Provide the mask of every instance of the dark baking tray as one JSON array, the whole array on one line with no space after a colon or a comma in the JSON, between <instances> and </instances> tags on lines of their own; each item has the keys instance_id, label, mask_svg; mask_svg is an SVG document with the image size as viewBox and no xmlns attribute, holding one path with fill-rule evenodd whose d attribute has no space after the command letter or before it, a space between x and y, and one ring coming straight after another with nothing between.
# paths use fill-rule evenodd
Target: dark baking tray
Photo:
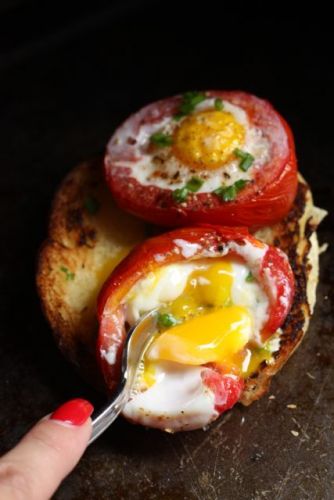
<instances>
[{"instance_id":1,"label":"dark baking tray","mask_svg":"<svg viewBox=\"0 0 334 500\"><path fill-rule=\"evenodd\" d=\"M330 57L330 33L324 25L326 15L310 12L306 20L284 8L274 14L252 3L198 7L193 4L143 2L97 2L94 8L76 10L63 2L46 3L13 2L13 7L0 11L2 40L0 67L1 93L1 180L0 203L1 235L0 274L1 283L0 402L1 452L11 448L34 421L63 401L74 396L88 397L98 406L103 399L84 383L57 351L48 326L42 317L34 285L34 270L37 251L46 233L48 211L54 190L67 171L80 161L101 152L112 130L126 115L145 103L160 97L193 88L242 88L268 98L285 116L295 132L300 169L311 184L317 204L330 210L334 186L332 106L333 72ZM304 343L273 382L267 396L249 408L237 407L211 426L210 430L170 435L130 425L120 419L88 450L77 468L64 482L54 497L58 499L267 499L332 499L334 495L334 389L333 294L334 276L332 211L322 224L319 233L321 242L329 242L329 249L321 258L321 276L316 310Z\"/></svg>"}]
</instances>

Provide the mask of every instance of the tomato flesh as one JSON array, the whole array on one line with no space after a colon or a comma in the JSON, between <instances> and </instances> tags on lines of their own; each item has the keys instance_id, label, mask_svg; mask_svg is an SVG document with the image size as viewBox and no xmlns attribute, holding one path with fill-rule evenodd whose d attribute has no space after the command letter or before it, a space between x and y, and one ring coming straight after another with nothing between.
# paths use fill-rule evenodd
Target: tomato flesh
<instances>
[{"instance_id":1,"label":"tomato flesh","mask_svg":"<svg viewBox=\"0 0 334 500\"><path fill-rule=\"evenodd\" d=\"M222 375L212 369L208 369L202 372L202 377L203 383L212 391L215 397L215 408L219 413L223 413L233 407L239 401L244 385L244 380L234 375Z\"/></svg>"}]
</instances>

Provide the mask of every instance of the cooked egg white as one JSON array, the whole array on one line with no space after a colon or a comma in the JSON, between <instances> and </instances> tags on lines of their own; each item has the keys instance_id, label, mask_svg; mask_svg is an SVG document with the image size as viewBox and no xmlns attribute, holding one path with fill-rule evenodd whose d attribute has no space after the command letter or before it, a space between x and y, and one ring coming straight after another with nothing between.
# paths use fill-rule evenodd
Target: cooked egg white
<instances>
[{"instance_id":1,"label":"cooked egg white","mask_svg":"<svg viewBox=\"0 0 334 500\"><path fill-rule=\"evenodd\" d=\"M138 281L131 290L124 301L126 305L126 320L131 326L135 324L144 313L153 309L159 308L164 304L168 302L174 301L177 297L181 295L186 285L188 277L195 269L196 265L192 263L185 263L181 264L174 264L163 267L154 272L149 273L146 277Z\"/></svg>"},{"instance_id":2,"label":"cooked egg white","mask_svg":"<svg viewBox=\"0 0 334 500\"><path fill-rule=\"evenodd\" d=\"M168 431L189 430L203 427L219 416L215 408L214 395L203 383L201 375L203 368L183 365L172 362L161 361L155 365L155 382L147 389L134 395L125 408L123 413L126 417L134 422Z\"/></svg>"},{"instance_id":3,"label":"cooked egg white","mask_svg":"<svg viewBox=\"0 0 334 500\"><path fill-rule=\"evenodd\" d=\"M251 124L245 111L240 107L225 100L222 111L215 110L214 99L208 98L198 105L194 112L177 122L171 118L164 118L161 122L142 125L139 129L133 149L133 154L138 159L134 162L120 161L119 166L128 166L131 170L131 176L144 185L153 185L165 189L175 189L183 187L194 175L202 179L203 183L197 193L211 192L222 185L229 186L241 179L250 181L260 167L269 160L270 152L270 146L269 142L260 129ZM173 146L164 148L150 148L150 138L156 131L173 136ZM233 152L237 147L251 154L254 158L253 165L245 172L239 169L240 160L236 158ZM129 125L124 124L117 132L113 140L113 146L118 143L121 148L131 135Z\"/></svg>"}]
</instances>

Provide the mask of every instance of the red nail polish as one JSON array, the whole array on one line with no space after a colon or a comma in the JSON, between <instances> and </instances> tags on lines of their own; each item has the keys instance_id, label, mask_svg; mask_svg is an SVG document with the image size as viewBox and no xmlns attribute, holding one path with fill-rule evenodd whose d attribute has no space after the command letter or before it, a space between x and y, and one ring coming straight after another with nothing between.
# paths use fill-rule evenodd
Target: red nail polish
<instances>
[{"instance_id":1,"label":"red nail polish","mask_svg":"<svg viewBox=\"0 0 334 500\"><path fill-rule=\"evenodd\" d=\"M69 401L62 405L54 411L49 419L61 421L75 426L79 426L84 424L93 412L94 408L91 403L83 399L78 398Z\"/></svg>"}]
</instances>

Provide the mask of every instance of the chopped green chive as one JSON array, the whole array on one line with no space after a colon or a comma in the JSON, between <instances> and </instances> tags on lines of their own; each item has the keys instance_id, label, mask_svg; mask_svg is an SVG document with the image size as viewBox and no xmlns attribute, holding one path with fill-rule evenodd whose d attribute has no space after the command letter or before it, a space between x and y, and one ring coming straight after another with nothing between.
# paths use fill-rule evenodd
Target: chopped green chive
<instances>
[{"instance_id":1,"label":"chopped green chive","mask_svg":"<svg viewBox=\"0 0 334 500\"><path fill-rule=\"evenodd\" d=\"M186 201L187 198L189 193L188 189L185 187L182 188L174 190L172 195L174 199L177 203L181 203L185 201Z\"/></svg>"},{"instance_id":2,"label":"chopped green chive","mask_svg":"<svg viewBox=\"0 0 334 500\"><path fill-rule=\"evenodd\" d=\"M185 202L190 192L194 193L198 191L201 187L203 185L204 181L198 177L193 176L189 181L188 181L184 187L177 189L174 190L172 195L174 200L178 203L180 203Z\"/></svg>"},{"instance_id":3,"label":"chopped green chive","mask_svg":"<svg viewBox=\"0 0 334 500\"><path fill-rule=\"evenodd\" d=\"M236 148L234 151L234 155L242 160L239 162L239 167L242 171L246 172L250 167L254 161L254 157L249 153L241 150L242 149Z\"/></svg>"},{"instance_id":4,"label":"chopped green chive","mask_svg":"<svg viewBox=\"0 0 334 500\"><path fill-rule=\"evenodd\" d=\"M225 187L221 187L213 191L218 196L224 201L231 201L235 199L237 193L236 189L234 185L230 185L232 186Z\"/></svg>"},{"instance_id":5,"label":"chopped green chive","mask_svg":"<svg viewBox=\"0 0 334 500\"><path fill-rule=\"evenodd\" d=\"M165 328L171 327L177 324L178 322L177 320L172 314L168 313L163 314L159 313L158 314L157 318L158 326L161 327L167 327Z\"/></svg>"},{"instance_id":6,"label":"chopped green chive","mask_svg":"<svg viewBox=\"0 0 334 500\"><path fill-rule=\"evenodd\" d=\"M75 273L71 272L70 272L68 268L64 266L61 266L60 269L65 275L67 281L73 281L75 277Z\"/></svg>"},{"instance_id":7,"label":"chopped green chive","mask_svg":"<svg viewBox=\"0 0 334 500\"><path fill-rule=\"evenodd\" d=\"M241 180L236 181L233 185L225 187L223 186L216 189L212 192L215 194L225 202L232 201L235 199L238 192L244 188L248 181L240 179Z\"/></svg>"},{"instance_id":8,"label":"chopped green chive","mask_svg":"<svg viewBox=\"0 0 334 500\"><path fill-rule=\"evenodd\" d=\"M217 111L222 111L224 107L224 106L223 102L221 98L216 98L214 102L214 106Z\"/></svg>"},{"instance_id":9,"label":"chopped green chive","mask_svg":"<svg viewBox=\"0 0 334 500\"><path fill-rule=\"evenodd\" d=\"M178 121L183 117L193 112L196 106L206 99L205 93L195 91L191 91L183 94L181 103L177 114L174 115L174 119Z\"/></svg>"},{"instance_id":10,"label":"chopped green chive","mask_svg":"<svg viewBox=\"0 0 334 500\"><path fill-rule=\"evenodd\" d=\"M239 180L234 183L234 185L237 191L238 192L244 188L249 181L242 179Z\"/></svg>"},{"instance_id":11,"label":"chopped green chive","mask_svg":"<svg viewBox=\"0 0 334 500\"><path fill-rule=\"evenodd\" d=\"M185 187L186 187L187 190L192 192L196 192L200 189L204 182L201 178L193 176L188 182L187 182Z\"/></svg>"},{"instance_id":12,"label":"chopped green chive","mask_svg":"<svg viewBox=\"0 0 334 500\"><path fill-rule=\"evenodd\" d=\"M84 201L84 206L88 213L89 213L92 215L96 214L98 211L100 207L100 203L99 202L96 198L91 196L92 197L87 197Z\"/></svg>"},{"instance_id":13,"label":"chopped green chive","mask_svg":"<svg viewBox=\"0 0 334 500\"><path fill-rule=\"evenodd\" d=\"M245 279L246 282L251 283L255 281L255 279L252 273L250 272L249 272Z\"/></svg>"},{"instance_id":14,"label":"chopped green chive","mask_svg":"<svg viewBox=\"0 0 334 500\"><path fill-rule=\"evenodd\" d=\"M249 154L249 156L241 161L239 165L239 167L242 171L246 172L251 166L254 160L254 158L253 156Z\"/></svg>"},{"instance_id":15,"label":"chopped green chive","mask_svg":"<svg viewBox=\"0 0 334 500\"><path fill-rule=\"evenodd\" d=\"M173 142L173 140L172 136L161 132L157 132L153 134L152 134L150 138L150 142L159 147L164 147L171 146Z\"/></svg>"}]
</instances>

